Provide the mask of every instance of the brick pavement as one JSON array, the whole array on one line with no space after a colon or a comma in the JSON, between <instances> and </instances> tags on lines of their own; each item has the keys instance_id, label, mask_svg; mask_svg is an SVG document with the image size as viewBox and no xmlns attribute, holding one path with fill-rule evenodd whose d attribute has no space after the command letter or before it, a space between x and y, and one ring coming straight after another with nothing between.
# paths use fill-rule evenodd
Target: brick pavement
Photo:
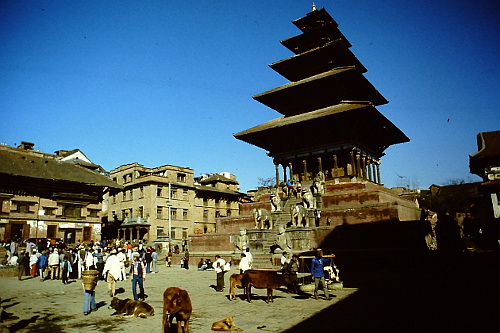
<instances>
[{"instance_id":1,"label":"brick pavement","mask_svg":"<svg viewBox=\"0 0 500 333\"><path fill-rule=\"evenodd\" d=\"M356 292L353 287L333 292L334 299L330 301L324 300L319 301L285 293L284 290L276 290L274 303L267 304L264 300L266 290L252 288L253 304L242 300L228 301L229 275L236 272L235 268L226 274L226 290L222 293L215 292L211 285L215 284L216 277L213 271L184 270L177 266L168 268L160 264L160 273L147 276L145 283L145 290L148 295L147 302L155 308L156 315L145 319L137 318L123 318L112 316L113 310L108 309L110 299L105 281L101 281L96 288L96 300L99 310L84 317L82 310L84 298L81 280L76 280L68 285L64 285L58 280L49 280L41 283L38 278L28 278L19 282L16 277L0 277L2 304L7 312L17 315L20 319L4 322L11 332L113 332L161 332L162 310L162 294L167 287L176 286L186 289L189 293L193 304L193 313L191 319L191 332L209 332L212 323L233 315L235 323L246 332L282 332ZM131 281L118 282L117 288L124 289L117 296L121 298L132 298ZM237 289L240 296L243 290Z\"/></svg>"}]
</instances>

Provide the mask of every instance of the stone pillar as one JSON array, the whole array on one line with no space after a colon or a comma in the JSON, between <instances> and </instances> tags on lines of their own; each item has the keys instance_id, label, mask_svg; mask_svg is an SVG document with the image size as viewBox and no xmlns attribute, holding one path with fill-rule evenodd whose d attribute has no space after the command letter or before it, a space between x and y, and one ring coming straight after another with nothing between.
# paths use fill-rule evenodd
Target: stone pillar
<instances>
[{"instance_id":1,"label":"stone pillar","mask_svg":"<svg viewBox=\"0 0 500 333\"><path fill-rule=\"evenodd\" d=\"M308 179L307 164L307 161L305 160L303 160L303 164L304 166L303 170L304 174L304 179L302 180L307 181Z\"/></svg>"},{"instance_id":2,"label":"stone pillar","mask_svg":"<svg viewBox=\"0 0 500 333\"><path fill-rule=\"evenodd\" d=\"M317 158L318 162L318 171L324 172L323 171L322 162L322 158L320 157Z\"/></svg>"},{"instance_id":3,"label":"stone pillar","mask_svg":"<svg viewBox=\"0 0 500 333\"><path fill-rule=\"evenodd\" d=\"M289 162L290 177L290 179L292 179L294 174L293 173L293 167L291 162Z\"/></svg>"},{"instance_id":4,"label":"stone pillar","mask_svg":"<svg viewBox=\"0 0 500 333\"><path fill-rule=\"evenodd\" d=\"M287 168L286 170L287 166L283 164L282 164L284 175L284 181L286 182L288 180L287 175Z\"/></svg>"}]
</instances>

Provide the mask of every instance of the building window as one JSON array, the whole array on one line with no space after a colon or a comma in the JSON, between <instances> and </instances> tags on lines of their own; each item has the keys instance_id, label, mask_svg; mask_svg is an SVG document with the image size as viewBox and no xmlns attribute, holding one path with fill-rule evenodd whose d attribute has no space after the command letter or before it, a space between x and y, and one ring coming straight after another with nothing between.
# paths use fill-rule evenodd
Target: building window
<instances>
[{"instance_id":1,"label":"building window","mask_svg":"<svg viewBox=\"0 0 500 333\"><path fill-rule=\"evenodd\" d=\"M142 198L144 197L144 188L142 185L139 189L139 193L141 199Z\"/></svg>"},{"instance_id":2,"label":"building window","mask_svg":"<svg viewBox=\"0 0 500 333\"><path fill-rule=\"evenodd\" d=\"M158 226L156 227L157 233L157 237L163 236L167 236L166 235L164 231L164 227L162 226Z\"/></svg>"},{"instance_id":3,"label":"building window","mask_svg":"<svg viewBox=\"0 0 500 333\"><path fill-rule=\"evenodd\" d=\"M177 173L177 181L180 182L184 182L185 184L186 180L186 174L182 173Z\"/></svg>"},{"instance_id":4,"label":"building window","mask_svg":"<svg viewBox=\"0 0 500 333\"><path fill-rule=\"evenodd\" d=\"M186 200L188 199L188 192L185 188L183 191L183 199Z\"/></svg>"},{"instance_id":5,"label":"building window","mask_svg":"<svg viewBox=\"0 0 500 333\"><path fill-rule=\"evenodd\" d=\"M171 218L174 220L178 219L177 218L177 209L173 208L171 208Z\"/></svg>"},{"instance_id":6,"label":"building window","mask_svg":"<svg viewBox=\"0 0 500 333\"><path fill-rule=\"evenodd\" d=\"M177 196L177 189L173 188L172 187L170 195L172 199L175 199Z\"/></svg>"},{"instance_id":7,"label":"building window","mask_svg":"<svg viewBox=\"0 0 500 333\"><path fill-rule=\"evenodd\" d=\"M220 213L217 209L217 211L215 211L215 218L220 218L221 216L220 217Z\"/></svg>"},{"instance_id":8,"label":"building window","mask_svg":"<svg viewBox=\"0 0 500 333\"><path fill-rule=\"evenodd\" d=\"M183 232L182 230L183 236L182 234L183 239L187 239L188 237L188 230L187 228L183 228Z\"/></svg>"},{"instance_id":9,"label":"building window","mask_svg":"<svg viewBox=\"0 0 500 333\"><path fill-rule=\"evenodd\" d=\"M144 207L142 206L141 205L138 209L138 217L143 218L144 211Z\"/></svg>"},{"instance_id":10,"label":"building window","mask_svg":"<svg viewBox=\"0 0 500 333\"><path fill-rule=\"evenodd\" d=\"M215 207L218 208L219 208L220 204L220 203L219 199L216 199L215 202Z\"/></svg>"},{"instance_id":11,"label":"building window","mask_svg":"<svg viewBox=\"0 0 500 333\"><path fill-rule=\"evenodd\" d=\"M31 203L27 202L15 202L15 203L17 207L15 211L17 213L22 213L27 214L34 213L30 211L30 209Z\"/></svg>"},{"instance_id":12,"label":"building window","mask_svg":"<svg viewBox=\"0 0 500 333\"><path fill-rule=\"evenodd\" d=\"M157 197L161 197L162 195L163 188L162 186L158 186L157 189Z\"/></svg>"},{"instance_id":13,"label":"building window","mask_svg":"<svg viewBox=\"0 0 500 333\"><path fill-rule=\"evenodd\" d=\"M227 217L231 216L231 210L229 209L227 209L226 214L226 216L229 216Z\"/></svg>"},{"instance_id":14,"label":"building window","mask_svg":"<svg viewBox=\"0 0 500 333\"><path fill-rule=\"evenodd\" d=\"M57 208L51 207L43 207L44 214L42 215L49 216L55 215L56 211Z\"/></svg>"},{"instance_id":15,"label":"building window","mask_svg":"<svg viewBox=\"0 0 500 333\"><path fill-rule=\"evenodd\" d=\"M55 225L48 225L47 228L47 238L56 238L57 234L57 226Z\"/></svg>"},{"instance_id":16,"label":"building window","mask_svg":"<svg viewBox=\"0 0 500 333\"><path fill-rule=\"evenodd\" d=\"M80 218L81 218L81 208L80 206L66 205L68 206L63 206L63 217Z\"/></svg>"},{"instance_id":17,"label":"building window","mask_svg":"<svg viewBox=\"0 0 500 333\"><path fill-rule=\"evenodd\" d=\"M205 221L208 220L208 210L204 209L206 210L203 210L203 218Z\"/></svg>"},{"instance_id":18,"label":"building window","mask_svg":"<svg viewBox=\"0 0 500 333\"><path fill-rule=\"evenodd\" d=\"M91 241L92 239L92 227L84 227L83 234L83 240L86 241Z\"/></svg>"},{"instance_id":19,"label":"building window","mask_svg":"<svg viewBox=\"0 0 500 333\"><path fill-rule=\"evenodd\" d=\"M161 206L158 206L157 209L157 217L158 219L162 219L162 212L163 210Z\"/></svg>"},{"instance_id":20,"label":"building window","mask_svg":"<svg viewBox=\"0 0 500 333\"><path fill-rule=\"evenodd\" d=\"M186 220L188 219L188 209L183 209L183 219Z\"/></svg>"},{"instance_id":21,"label":"building window","mask_svg":"<svg viewBox=\"0 0 500 333\"><path fill-rule=\"evenodd\" d=\"M88 217L95 218L99 217L98 212L99 214L99 210L95 209L88 209Z\"/></svg>"},{"instance_id":22,"label":"building window","mask_svg":"<svg viewBox=\"0 0 500 333\"><path fill-rule=\"evenodd\" d=\"M132 200L133 200L133 192L131 189L129 192L129 199Z\"/></svg>"},{"instance_id":23,"label":"building window","mask_svg":"<svg viewBox=\"0 0 500 333\"><path fill-rule=\"evenodd\" d=\"M113 204L116 203L116 195L113 195L112 198L112 202Z\"/></svg>"},{"instance_id":24,"label":"building window","mask_svg":"<svg viewBox=\"0 0 500 333\"><path fill-rule=\"evenodd\" d=\"M203 200L203 206L208 206L208 200L209 199L205 198Z\"/></svg>"}]
</instances>

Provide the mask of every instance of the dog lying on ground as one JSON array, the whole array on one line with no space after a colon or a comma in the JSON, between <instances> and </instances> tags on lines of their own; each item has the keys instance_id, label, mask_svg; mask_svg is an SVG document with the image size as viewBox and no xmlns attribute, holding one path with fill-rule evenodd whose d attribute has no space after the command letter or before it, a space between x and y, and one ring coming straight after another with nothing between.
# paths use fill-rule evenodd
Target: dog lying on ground
<instances>
[{"instance_id":1,"label":"dog lying on ground","mask_svg":"<svg viewBox=\"0 0 500 333\"><path fill-rule=\"evenodd\" d=\"M211 330L216 331L243 331L242 329L235 326L233 319L233 317L229 317L220 321L216 322L213 323L212 326Z\"/></svg>"},{"instance_id":2,"label":"dog lying on ground","mask_svg":"<svg viewBox=\"0 0 500 333\"><path fill-rule=\"evenodd\" d=\"M148 316L154 316L154 308L150 305L142 301L138 301L127 298L128 299L121 300L116 297L114 297L111 302L109 308L115 310L115 314L120 315L124 317L138 317L145 318Z\"/></svg>"},{"instance_id":3,"label":"dog lying on ground","mask_svg":"<svg viewBox=\"0 0 500 333\"><path fill-rule=\"evenodd\" d=\"M177 331L179 333L183 332L187 333L189 328L189 321L192 310L191 300L187 291L177 287L168 287L163 294L164 303L163 308L163 332L170 332L174 317L176 319Z\"/></svg>"}]
</instances>

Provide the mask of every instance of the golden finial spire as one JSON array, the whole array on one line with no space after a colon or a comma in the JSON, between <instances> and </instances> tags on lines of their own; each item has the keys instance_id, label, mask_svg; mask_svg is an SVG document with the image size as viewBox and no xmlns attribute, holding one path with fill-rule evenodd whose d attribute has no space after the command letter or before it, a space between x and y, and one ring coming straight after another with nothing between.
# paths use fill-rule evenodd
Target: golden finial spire
<instances>
[{"instance_id":1,"label":"golden finial spire","mask_svg":"<svg viewBox=\"0 0 500 333\"><path fill-rule=\"evenodd\" d=\"M317 9L315 4L313 1L312 6L312 11L316 11Z\"/></svg>"}]
</instances>

